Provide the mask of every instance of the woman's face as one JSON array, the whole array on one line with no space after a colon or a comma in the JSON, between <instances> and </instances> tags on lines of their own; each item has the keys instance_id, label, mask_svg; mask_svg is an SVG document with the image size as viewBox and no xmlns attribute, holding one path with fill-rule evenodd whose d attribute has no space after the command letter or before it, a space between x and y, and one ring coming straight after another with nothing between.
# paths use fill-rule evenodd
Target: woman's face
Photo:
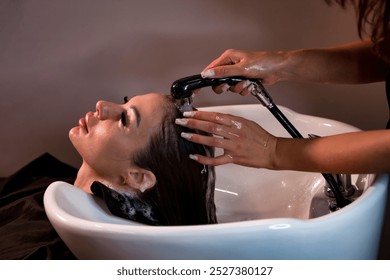
<instances>
[{"instance_id":1,"label":"woman's face","mask_svg":"<svg viewBox=\"0 0 390 280\"><path fill-rule=\"evenodd\" d=\"M158 94L148 94L133 97L125 104L117 104L104 101L97 102L95 112L88 112L85 116L79 120L79 125L71 129L69 133L70 140L83 159L83 164L87 164L95 173L103 178L110 178L117 176L132 164L131 158L135 152L145 147L150 136L156 133L156 128L161 122L164 115L164 106L161 105L167 101L164 95Z\"/></svg>"}]
</instances>

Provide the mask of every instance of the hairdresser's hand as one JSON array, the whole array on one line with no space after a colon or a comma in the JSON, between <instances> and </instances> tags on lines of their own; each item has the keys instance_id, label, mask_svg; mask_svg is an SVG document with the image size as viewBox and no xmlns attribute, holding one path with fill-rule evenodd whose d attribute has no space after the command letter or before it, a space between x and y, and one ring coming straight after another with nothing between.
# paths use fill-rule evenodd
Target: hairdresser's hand
<instances>
[{"instance_id":1,"label":"hairdresser's hand","mask_svg":"<svg viewBox=\"0 0 390 280\"><path fill-rule=\"evenodd\" d=\"M201 73L203 78L216 78L234 76L242 76L261 80L265 84L272 84L284 79L283 75L285 72L286 63L288 56L288 52L258 52L229 49L222 54L222 55L207 66ZM226 83L212 88L217 93L221 93L228 90L238 93L242 95L246 95L250 93L249 89L250 83L247 81L243 81L234 86L229 87Z\"/></svg>"},{"instance_id":2,"label":"hairdresser's hand","mask_svg":"<svg viewBox=\"0 0 390 280\"><path fill-rule=\"evenodd\" d=\"M256 123L240 117L220 113L200 111L184 112L185 119L176 119L176 124L210 133L215 136L207 136L196 134L183 133L182 137L190 141L223 149L224 154L213 158L197 155L191 155L190 157L200 163L213 166L231 163L252 167L263 168L273 168L273 157L276 146L277 139L266 131Z\"/></svg>"}]
</instances>

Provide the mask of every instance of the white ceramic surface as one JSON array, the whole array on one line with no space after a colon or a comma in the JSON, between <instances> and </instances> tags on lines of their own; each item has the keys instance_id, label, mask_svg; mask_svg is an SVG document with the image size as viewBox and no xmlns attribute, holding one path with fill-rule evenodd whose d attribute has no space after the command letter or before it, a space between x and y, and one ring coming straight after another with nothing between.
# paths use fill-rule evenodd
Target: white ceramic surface
<instances>
[{"instance_id":1,"label":"white ceramic surface","mask_svg":"<svg viewBox=\"0 0 390 280\"><path fill-rule=\"evenodd\" d=\"M147 226L113 216L99 199L63 182L55 182L48 187L44 197L44 202L47 215L58 233L75 255L81 259L375 259L377 255L385 207L388 179L388 175L353 175L353 181L363 193L356 201L340 210L329 214L326 198L323 193L324 181L321 174L302 172L261 170L231 165L217 167L216 195L217 213L220 224L214 225L162 227ZM305 137L310 133L322 136L358 130L354 127L336 121L310 116L302 115L280 106L286 116ZM201 108L201 110L224 112L245 117L254 120L275 135L290 137L283 128L265 108L260 105L236 105Z\"/></svg>"}]
</instances>

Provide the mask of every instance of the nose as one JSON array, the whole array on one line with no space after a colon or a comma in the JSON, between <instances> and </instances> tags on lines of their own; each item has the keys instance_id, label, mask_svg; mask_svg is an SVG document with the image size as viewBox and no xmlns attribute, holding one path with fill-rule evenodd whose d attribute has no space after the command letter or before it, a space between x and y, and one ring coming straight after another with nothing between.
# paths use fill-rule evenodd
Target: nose
<instances>
[{"instance_id":1,"label":"nose","mask_svg":"<svg viewBox=\"0 0 390 280\"><path fill-rule=\"evenodd\" d=\"M98 119L102 120L111 119L119 119L123 110L119 104L117 104L101 100L96 103L96 111Z\"/></svg>"}]
</instances>

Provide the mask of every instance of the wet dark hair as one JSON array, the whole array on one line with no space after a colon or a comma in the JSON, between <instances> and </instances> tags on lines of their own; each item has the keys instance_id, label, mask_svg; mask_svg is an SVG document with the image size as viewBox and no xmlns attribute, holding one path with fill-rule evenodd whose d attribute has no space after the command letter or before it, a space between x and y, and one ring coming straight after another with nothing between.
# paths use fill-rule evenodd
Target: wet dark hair
<instances>
[{"instance_id":1,"label":"wet dark hair","mask_svg":"<svg viewBox=\"0 0 390 280\"><path fill-rule=\"evenodd\" d=\"M324 0L328 4L336 3L345 9L349 5L353 6L356 12L357 18L357 27L360 38L364 38L364 34L368 34L373 44L373 49L377 55L388 63L390 62L390 0Z\"/></svg>"},{"instance_id":2,"label":"wet dark hair","mask_svg":"<svg viewBox=\"0 0 390 280\"><path fill-rule=\"evenodd\" d=\"M197 154L209 156L214 156L214 148L205 146L187 141L180 136L181 132L204 134L205 133L180 126L174 123L175 119L183 117L171 96L165 95L166 101L160 105L164 108L165 114L159 128L150 136L147 146L133 155L133 163L139 167L153 172L156 178L156 185L142 193L133 194L125 193L120 193L97 182L91 186L91 190L99 196L104 197L108 207L113 214L136 221L152 225L188 225L217 223L215 203L214 204L215 172L214 167L202 165L189 158L189 154Z\"/></svg>"}]
</instances>

